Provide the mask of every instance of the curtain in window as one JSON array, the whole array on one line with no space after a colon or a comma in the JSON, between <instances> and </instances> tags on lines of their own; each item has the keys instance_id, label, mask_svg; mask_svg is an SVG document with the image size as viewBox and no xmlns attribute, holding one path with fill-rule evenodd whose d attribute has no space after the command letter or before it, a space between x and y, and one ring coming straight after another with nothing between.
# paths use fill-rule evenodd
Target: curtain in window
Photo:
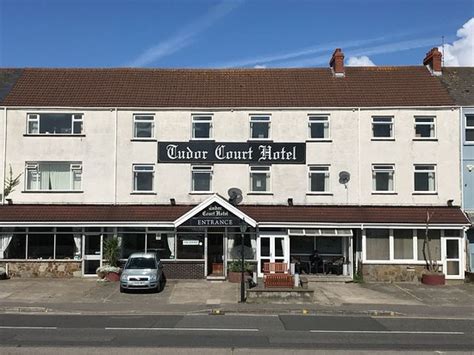
<instances>
[{"instance_id":1,"label":"curtain in window","mask_svg":"<svg viewBox=\"0 0 474 355\"><path fill-rule=\"evenodd\" d=\"M74 234L74 241L75 247L74 256L78 256L80 258L82 254L82 234Z\"/></svg>"},{"instance_id":2,"label":"curtain in window","mask_svg":"<svg viewBox=\"0 0 474 355\"><path fill-rule=\"evenodd\" d=\"M170 233L166 235L168 236L167 237L168 247L171 253L171 254L170 258L174 258L175 254L175 238L174 234Z\"/></svg>"},{"instance_id":3,"label":"curtain in window","mask_svg":"<svg viewBox=\"0 0 474 355\"><path fill-rule=\"evenodd\" d=\"M435 191L435 174L433 173L429 173L428 176L428 185L429 191Z\"/></svg>"},{"instance_id":4,"label":"curtain in window","mask_svg":"<svg viewBox=\"0 0 474 355\"><path fill-rule=\"evenodd\" d=\"M367 229L366 234L366 256L367 260L389 260L389 230L381 229Z\"/></svg>"},{"instance_id":5,"label":"curtain in window","mask_svg":"<svg viewBox=\"0 0 474 355\"><path fill-rule=\"evenodd\" d=\"M251 241L252 255L251 259L256 259L257 243L256 235L251 235Z\"/></svg>"},{"instance_id":6,"label":"curtain in window","mask_svg":"<svg viewBox=\"0 0 474 355\"><path fill-rule=\"evenodd\" d=\"M8 234L4 234L0 236L0 259L2 259L4 258L4 254L8 247L13 237L13 229L10 233L10 231L8 231Z\"/></svg>"},{"instance_id":7,"label":"curtain in window","mask_svg":"<svg viewBox=\"0 0 474 355\"><path fill-rule=\"evenodd\" d=\"M70 190L70 168L69 164L40 164L41 184L41 190Z\"/></svg>"},{"instance_id":8,"label":"curtain in window","mask_svg":"<svg viewBox=\"0 0 474 355\"><path fill-rule=\"evenodd\" d=\"M413 252L413 230L394 230L394 259L414 259Z\"/></svg>"}]
</instances>

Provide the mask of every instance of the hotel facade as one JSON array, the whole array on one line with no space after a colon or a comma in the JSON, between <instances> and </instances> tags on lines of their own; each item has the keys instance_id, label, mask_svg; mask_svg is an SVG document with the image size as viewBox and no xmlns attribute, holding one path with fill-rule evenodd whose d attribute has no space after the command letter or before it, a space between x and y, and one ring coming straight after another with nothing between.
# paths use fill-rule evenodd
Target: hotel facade
<instances>
[{"instance_id":1,"label":"hotel facade","mask_svg":"<svg viewBox=\"0 0 474 355\"><path fill-rule=\"evenodd\" d=\"M305 272L350 279L359 273L368 281L411 281L419 279L425 267L424 235L429 229L432 253L448 279L463 279L467 264L465 232L470 224L461 207L460 110L438 79L438 51L429 52L423 66L344 68L342 51L335 50L329 68L224 70L112 69L2 69L0 97L1 173L6 179L19 176L19 185L3 199L0 208L0 266L6 267L11 276L91 276L103 262L103 242L108 238L120 238L122 260L137 251L158 251L168 278L226 278L228 264L241 257L241 224L245 224L244 254L261 276L264 262L298 262ZM316 249L323 260L322 270L313 270L309 259Z\"/></svg>"}]
</instances>

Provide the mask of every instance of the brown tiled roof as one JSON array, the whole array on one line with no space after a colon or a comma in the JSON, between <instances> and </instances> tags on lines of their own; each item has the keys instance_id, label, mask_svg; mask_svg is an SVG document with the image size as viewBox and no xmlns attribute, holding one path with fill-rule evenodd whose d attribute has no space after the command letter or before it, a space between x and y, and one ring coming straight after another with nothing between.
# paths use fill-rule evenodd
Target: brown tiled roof
<instances>
[{"instance_id":1,"label":"brown tiled roof","mask_svg":"<svg viewBox=\"0 0 474 355\"><path fill-rule=\"evenodd\" d=\"M172 222L195 206L147 205L27 205L2 205L0 209L0 222L16 222L20 223L33 222ZM424 224L426 219L427 207L344 206L267 206L243 205L238 208L258 222L333 223L391 223ZM436 224L470 224L464 213L459 208L451 207L428 207L429 212L434 212L431 223Z\"/></svg>"},{"instance_id":2,"label":"brown tiled roof","mask_svg":"<svg viewBox=\"0 0 474 355\"><path fill-rule=\"evenodd\" d=\"M23 69L21 76L12 90L3 101L2 105L11 106L106 107L171 107L175 108L290 107L369 107L392 106L432 106L453 105L454 102L438 79L432 76L426 68L421 66L408 66L404 67L347 67L345 78L334 78L330 68L270 69L141 69L133 68L105 69Z\"/></svg>"},{"instance_id":3,"label":"brown tiled roof","mask_svg":"<svg viewBox=\"0 0 474 355\"><path fill-rule=\"evenodd\" d=\"M446 67L442 69L442 74L439 78L446 87L450 95L459 106L474 106L474 67Z\"/></svg>"}]
</instances>

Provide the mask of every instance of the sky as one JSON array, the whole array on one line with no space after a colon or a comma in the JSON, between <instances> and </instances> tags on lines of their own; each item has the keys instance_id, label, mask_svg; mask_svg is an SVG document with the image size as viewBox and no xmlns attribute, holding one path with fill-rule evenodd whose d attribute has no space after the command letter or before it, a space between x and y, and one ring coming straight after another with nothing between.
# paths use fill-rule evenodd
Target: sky
<instances>
[{"instance_id":1,"label":"sky","mask_svg":"<svg viewBox=\"0 0 474 355\"><path fill-rule=\"evenodd\" d=\"M0 0L0 67L148 67L171 68L261 68L284 67L326 67L335 48L343 48L346 65L362 66L381 65L420 65L426 53L433 47L440 47L444 40L444 65L449 66L474 66L474 0L340 0L336 1L298 0Z\"/></svg>"}]
</instances>

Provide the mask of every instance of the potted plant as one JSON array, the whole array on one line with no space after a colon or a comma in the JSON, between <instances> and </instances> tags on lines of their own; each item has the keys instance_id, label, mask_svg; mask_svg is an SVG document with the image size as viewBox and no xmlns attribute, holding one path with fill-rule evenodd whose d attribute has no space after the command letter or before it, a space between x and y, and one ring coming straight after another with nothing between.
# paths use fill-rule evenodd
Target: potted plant
<instances>
[{"instance_id":1,"label":"potted plant","mask_svg":"<svg viewBox=\"0 0 474 355\"><path fill-rule=\"evenodd\" d=\"M241 260L232 260L228 265L228 272L227 277L229 282L236 283L240 283L241 281L241 267L242 263ZM248 262L244 262L244 277L246 276L248 277L253 271L253 266L252 264Z\"/></svg>"},{"instance_id":2,"label":"potted plant","mask_svg":"<svg viewBox=\"0 0 474 355\"><path fill-rule=\"evenodd\" d=\"M426 225L425 236L423 246L423 254L426 264L426 269L422 275L421 282L427 285L445 285L445 275L440 270L440 266L437 261L433 259L431 247L431 239L429 235L429 223L433 213L430 214L427 210Z\"/></svg>"},{"instance_id":3,"label":"potted plant","mask_svg":"<svg viewBox=\"0 0 474 355\"><path fill-rule=\"evenodd\" d=\"M104 242L103 249L104 253L105 265L101 267L99 267L96 271L99 278L108 280L109 281L119 281L121 269L118 266L120 250L119 240L116 238L109 238Z\"/></svg>"}]
</instances>

